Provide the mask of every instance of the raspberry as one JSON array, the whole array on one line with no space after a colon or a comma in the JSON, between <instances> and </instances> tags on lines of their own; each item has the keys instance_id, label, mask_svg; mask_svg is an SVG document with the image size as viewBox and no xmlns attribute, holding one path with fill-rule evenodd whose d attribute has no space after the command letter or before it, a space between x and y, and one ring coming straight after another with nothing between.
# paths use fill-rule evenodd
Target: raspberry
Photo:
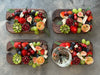
<instances>
[{"instance_id":1,"label":"raspberry","mask_svg":"<svg viewBox=\"0 0 100 75\"><path fill-rule=\"evenodd\" d=\"M22 30L25 31L29 31L30 29L30 28L29 24L26 24L26 23L22 25Z\"/></svg>"},{"instance_id":2,"label":"raspberry","mask_svg":"<svg viewBox=\"0 0 100 75\"><path fill-rule=\"evenodd\" d=\"M73 25L73 19L69 18L66 20L66 24L71 25Z\"/></svg>"},{"instance_id":3,"label":"raspberry","mask_svg":"<svg viewBox=\"0 0 100 75\"><path fill-rule=\"evenodd\" d=\"M22 56L22 61L24 64L28 64L30 60L28 56L24 56L23 58Z\"/></svg>"},{"instance_id":4,"label":"raspberry","mask_svg":"<svg viewBox=\"0 0 100 75\"><path fill-rule=\"evenodd\" d=\"M80 59L78 57L74 57L72 61L73 66L74 65L78 65L80 63Z\"/></svg>"}]
</instances>

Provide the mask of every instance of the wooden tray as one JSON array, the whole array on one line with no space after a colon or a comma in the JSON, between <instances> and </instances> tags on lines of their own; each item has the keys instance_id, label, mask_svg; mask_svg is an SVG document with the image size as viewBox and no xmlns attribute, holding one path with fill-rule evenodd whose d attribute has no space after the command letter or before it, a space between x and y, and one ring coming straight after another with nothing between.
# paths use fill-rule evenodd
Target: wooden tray
<instances>
[{"instance_id":1,"label":"wooden tray","mask_svg":"<svg viewBox=\"0 0 100 75\"><path fill-rule=\"evenodd\" d=\"M11 19L13 19L12 15L11 17L12 12L11 14L8 10L6 13L6 20L8 20L6 23L6 28L8 32L15 34L24 34L22 33L30 34L28 33L33 34L35 33L31 31L26 32L24 31L23 31L19 33L15 33L13 30L13 24L10 23ZM47 15L46 11L42 9L29 9L32 10L40 11L46 14ZM47 22L46 20L45 27L47 27ZM14 9L12 10L18 10L18 8ZM44 32L42 31L40 31L40 34ZM21 9L19 10L24 10L22 9ZM46 16L46 18L47 18L47 17Z\"/></svg>"},{"instance_id":2,"label":"wooden tray","mask_svg":"<svg viewBox=\"0 0 100 75\"><path fill-rule=\"evenodd\" d=\"M61 20L62 18L60 16L60 12L65 11L71 11L73 9L57 9L53 12L52 17L52 27L54 32L58 34L65 34L60 31L60 26L62 25L58 25L54 22L57 20ZM82 12L85 13L85 9L83 9ZM85 32L80 32L83 33ZM70 31L69 33L71 33Z\"/></svg>"},{"instance_id":3,"label":"wooden tray","mask_svg":"<svg viewBox=\"0 0 100 75\"><path fill-rule=\"evenodd\" d=\"M13 56L13 54L11 52L14 47L13 46L10 41L7 43L7 49L8 53L6 55L7 62L10 64L15 65L12 60ZM47 51L48 48L47 43L47 42L43 40L31 40L27 39L21 40L23 39L16 39L18 40L13 40L11 41L18 42L37 42L38 41L42 43L42 45L44 45Z\"/></svg>"}]
</instances>

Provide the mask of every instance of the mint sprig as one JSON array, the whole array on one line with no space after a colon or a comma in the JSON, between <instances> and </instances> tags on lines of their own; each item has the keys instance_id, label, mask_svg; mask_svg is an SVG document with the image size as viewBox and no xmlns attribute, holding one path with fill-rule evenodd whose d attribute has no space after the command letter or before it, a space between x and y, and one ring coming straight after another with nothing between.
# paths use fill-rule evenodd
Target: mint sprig
<instances>
[{"instance_id":1,"label":"mint sprig","mask_svg":"<svg viewBox=\"0 0 100 75\"><path fill-rule=\"evenodd\" d=\"M58 42L55 42L55 44L60 45L62 43Z\"/></svg>"},{"instance_id":2,"label":"mint sprig","mask_svg":"<svg viewBox=\"0 0 100 75\"><path fill-rule=\"evenodd\" d=\"M8 12L13 13L16 11L13 9L8 9Z\"/></svg>"}]
</instances>

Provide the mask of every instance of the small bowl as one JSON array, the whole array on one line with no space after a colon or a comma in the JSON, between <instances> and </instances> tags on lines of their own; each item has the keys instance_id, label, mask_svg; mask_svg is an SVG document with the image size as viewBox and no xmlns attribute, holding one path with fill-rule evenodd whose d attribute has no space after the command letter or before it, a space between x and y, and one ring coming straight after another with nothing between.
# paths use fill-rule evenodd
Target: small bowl
<instances>
[{"instance_id":1,"label":"small bowl","mask_svg":"<svg viewBox=\"0 0 100 75\"><path fill-rule=\"evenodd\" d=\"M62 67L67 67L71 64L72 58L72 56L68 49L67 49L64 47L55 47L57 48L53 49L52 54L52 59L54 62L55 63L59 66Z\"/></svg>"}]
</instances>

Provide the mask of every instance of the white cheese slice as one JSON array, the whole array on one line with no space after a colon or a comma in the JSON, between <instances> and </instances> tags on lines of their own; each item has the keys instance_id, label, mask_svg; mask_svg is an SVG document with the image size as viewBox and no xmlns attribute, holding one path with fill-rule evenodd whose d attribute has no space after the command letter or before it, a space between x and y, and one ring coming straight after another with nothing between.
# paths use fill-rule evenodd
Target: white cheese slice
<instances>
[{"instance_id":1,"label":"white cheese slice","mask_svg":"<svg viewBox=\"0 0 100 75\"><path fill-rule=\"evenodd\" d=\"M67 24L66 23L66 19L65 18L63 19L62 20L63 25Z\"/></svg>"},{"instance_id":2,"label":"white cheese slice","mask_svg":"<svg viewBox=\"0 0 100 75\"><path fill-rule=\"evenodd\" d=\"M46 49L44 53L46 55L48 52Z\"/></svg>"},{"instance_id":3,"label":"white cheese slice","mask_svg":"<svg viewBox=\"0 0 100 75\"><path fill-rule=\"evenodd\" d=\"M36 51L36 50L32 43L29 43L29 44L34 51Z\"/></svg>"},{"instance_id":4,"label":"white cheese slice","mask_svg":"<svg viewBox=\"0 0 100 75\"><path fill-rule=\"evenodd\" d=\"M77 53L77 55L81 60L85 60L80 53Z\"/></svg>"},{"instance_id":5,"label":"white cheese slice","mask_svg":"<svg viewBox=\"0 0 100 75\"><path fill-rule=\"evenodd\" d=\"M41 21L45 23L46 22L46 18L45 18Z\"/></svg>"},{"instance_id":6,"label":"white cheese slice","mask_svg":"<svg viewBox=\"0 0 100 75\"><path fill-rule=\"evenodd\" d=\"M24 15L22 11L20 14L20 17L24 17Z\"/></svg>"},{"instance_id":7,"label":"white cheese slice","mask_svg":"<svg viewBox=\"0 0 100 75\"><path fill-rule=\"evenodd\" d=\"M74 48L78 48L78 45L75 45Z\"/></svg>"},{"instance_id":8,"label":"white cheese slice","mask_svg":"<svg viewBox=\"0 0 100 75\"><path fill-rule=\"evenodd\" d=\"M43 55L43 56L46 60L48 56L47 55Z\"/></svg>"},{"instance_id":9,"label":"white cheese slice","mask_svg":"<svg viewBox=\"0 0 100 75\"><path fill-rule=\"evenodd\" d=\"M88 17L88 16L85 15L83 19L83 23L84 25L86 21Z\"/></svg>"}]
</instances>

